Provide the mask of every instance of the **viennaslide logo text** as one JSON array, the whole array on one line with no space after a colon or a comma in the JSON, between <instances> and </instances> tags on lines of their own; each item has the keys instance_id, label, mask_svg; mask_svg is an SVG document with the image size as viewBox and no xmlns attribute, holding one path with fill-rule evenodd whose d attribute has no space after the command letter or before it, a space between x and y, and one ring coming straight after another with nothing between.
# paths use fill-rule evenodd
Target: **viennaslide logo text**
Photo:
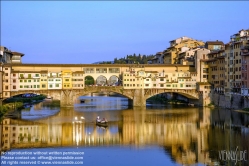
<instances>
[{"instance_id":1,"label":"viennaslide logo text","mask_svg":"<svg viewBox=\"0 0 249 166\"><path fill-rule=\"evenodd\" d=\"M247 150L239 150L238 147L238 145L235 150L229 150L231 151L223 150L219 151L219 159L223 161L231 161L235 162L235 165L238 163L236 162L247 161Z\"/></svg>"}]
</instances>

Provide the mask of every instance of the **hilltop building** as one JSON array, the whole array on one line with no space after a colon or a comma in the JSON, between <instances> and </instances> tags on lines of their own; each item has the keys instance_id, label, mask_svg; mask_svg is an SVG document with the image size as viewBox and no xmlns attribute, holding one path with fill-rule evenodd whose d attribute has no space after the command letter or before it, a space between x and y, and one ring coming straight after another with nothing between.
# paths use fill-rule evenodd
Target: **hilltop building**
<instances>
[{"instance_id":1,"label":"hilltop building","mask_svg":"<svg viewBox=\"0 0 249 166\"><path fill-rule=\"evenodd\" d=\"M202 41L198 41L194 39L187 37L182 37L174 40L170 41L170 47L163 51L163 54L164 64L180 64L180 60L178 60L183 58L178 56L180 55L178 54L188 51L190 49L196 48L202 46L204 46L204 43Z\"/></svg>"}]
</instances>

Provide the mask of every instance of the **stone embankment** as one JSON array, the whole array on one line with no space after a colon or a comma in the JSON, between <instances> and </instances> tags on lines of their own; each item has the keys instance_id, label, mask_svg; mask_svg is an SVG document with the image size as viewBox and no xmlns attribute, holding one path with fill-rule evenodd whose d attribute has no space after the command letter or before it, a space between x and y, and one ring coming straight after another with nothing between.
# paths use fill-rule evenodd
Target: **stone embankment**
<instances>
[{"instance_id":1,"label":"stone embankment","mask_svg":"<svg viewBox=\"0 0 249 166\"><path fill-rule=\"evenodd\" d=\"M238 109L249 108L249 97L245 97L240 95L241 94L232 94L231 97L223 94L213 93L211 97L211 100L214 105L225 108L234 109Z\"/></svg>"}]
</instances>

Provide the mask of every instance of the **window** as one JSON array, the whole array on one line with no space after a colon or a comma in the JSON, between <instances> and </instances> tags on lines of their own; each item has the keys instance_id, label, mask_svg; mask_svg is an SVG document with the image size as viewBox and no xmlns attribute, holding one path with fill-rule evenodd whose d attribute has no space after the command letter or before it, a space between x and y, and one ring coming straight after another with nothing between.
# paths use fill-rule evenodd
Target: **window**
<instances>
[{"instance_id":1,"label":"window","mask_svg":"<svg viewBox=\"0 0 249 166\"><path fill-rule=\"evenodd\" d=\"M20 88L23 88L22 84L21 86L20 84Z\"/></svg>"},{"instance_id":2,"label":"window","mask_svg":"<svg viewBox=\"0 0 249 166\"><path fill-rule=\"evenodd\" d=\"M5 86L5 90L8 90L8 86Z\"/></svg>"},{"instance_id":3,"label":"window","mask_svg":"<svg viewBox=\"0 0 249 166\"><path fill-rule=\"evenodd\" d=\"M59 84L55 84L55 87L59 87Z\"/></svg>"},{"instance_id":4,"label":"window","mask_svg":"<svg viewBox=\"0 0 249 166\"><path fill-rule=\"evenodd\" d=\"M54 86L51 84L48 86L51 88Z\"/></svg>"},{"instance_id":5,"label":"window","mask_svg":"<svg viewBox=\"0 0 249 166\"><path fill-rule=\"evenodd\" d=\"M16 74L13 74L13 77L16 77Z\"/></svg>"},{"instance_id":6,"label":"window","mask_svg":"<svg viewBox=\"0 0 249 166\"><path fill-rule=\"evenodd\" d=\"M39 74L35 74L36 77L39 77Z\"/></svg>"},{"instance_id":7,"label":"window","mask_svg":"<svg viewBox=\"0 0 249 166\"><path fill-rule=\"evenodd\" d=\"M5 76L8 76L8 73L5 73Z\"/></svg>"},{"instance_id":8,"label":"window","mask_svg":"<svg viewBox=\"0 0 249 166\"><path fill-rule=\"evenodd\" d=\"M5 68L5 70L8 70L8 68Z\"/></svg>"},{"instance_id":9,"label":"window","mask_svg":"<svg viewBox=\"0 0 249 166\"><path fill-rule=\"evenodd\" d=\"M42 88L46 88L46 84L42 84Z\"/></svg>"},{"instance_id":10,"label":"window","mask_svg":"<svg viewBox=\"0 0 249 166\"><path fill-rule=\"evenodd\" d=\"M28 82L31 82L31 80L28 80Z\"/></svg>"},{"instance_id":11,"label":"window","mask_svg":"<svg viewBox=\"0 0 249 166\"><path fill-rule=\"evenodd\" d=\"M36 88L36 85L34 85L34 88Z\"/></svg>"},{"instance_id":12,"label":"window","mask_svg":"<svg viewBox=\"0 0 249 166\"><path fill-rule=\"evenodd\" d=\"M27 80L24 80L24 82L27 82Z\"/></svg>"},{"instance_id":13,"label":"window","mask_svg":"<svg viewBox=\"0 0 249 166\"><path fill-rule=\"evenodd\" d=\"M65 79L65 81L69 81L69 79Z\"/></svg>"},{"instance_id":14,"label":"window","mask_svg":"<svg viewBox=\"0 0 249 166\"><path fill-rule=\"evenodd\" d=\"M16 86L14 84L13 89L16 89Z\"/></svg>"},{"instance_id":15,"label":"window","mask_svg":"<svg viewBox=\"0 0 249 166\"><path fill-rule=\"evenodd\" d=\"M37 85L37 88L40 88L40 85Z\"/></svg>"},{"instance_id":16,"label":"window","mask_svg":"<svg viewBox=\"0 0 249 166\"><path fill-rule=\"evenodd\" d=\"M28 78L31 78L31 74L28 74Z\"/></svg>"},{"instance_id":17,"label":"window","mask_svg":"<svg viewBox=\"0 0 249 166\"><path fill-rule=\"evenodd\" d=\"M13 83L16 83L16 79L13 79Z\"/></svg>"},{"instance_id":18,"label":"window","mask_svg":"<svg viewBox=\"0 0 249 166\"><path fill-rule=\"evenodd\" d=\"M160 84L160 87L164 87L164 84Z\"/></svg>"},{"instance_id":19,"label":"window","mask_svg":"<svg viewBox=\"0 0 249 166\"><path fill-rule=\"evenodd\" d=\"M160 81L164 81L164 78L160 78Z\"/></svg>"}]
</instances>

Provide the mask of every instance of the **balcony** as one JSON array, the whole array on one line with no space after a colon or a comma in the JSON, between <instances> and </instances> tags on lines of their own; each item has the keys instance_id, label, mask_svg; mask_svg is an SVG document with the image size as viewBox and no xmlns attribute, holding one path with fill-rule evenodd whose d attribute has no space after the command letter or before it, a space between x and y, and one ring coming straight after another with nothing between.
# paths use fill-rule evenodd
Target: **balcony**
<instances>
[{"instance_id":1,"label":"balcony","mask_svg":"<svg viewBox=\"0 0 249 166\"><path fill-rule=\"evenodd\" d=\"M245 45L241 46L241 48L242 50L247 49L248 50L249 49L249 45Z\"/></svg>"}]
</instances>

